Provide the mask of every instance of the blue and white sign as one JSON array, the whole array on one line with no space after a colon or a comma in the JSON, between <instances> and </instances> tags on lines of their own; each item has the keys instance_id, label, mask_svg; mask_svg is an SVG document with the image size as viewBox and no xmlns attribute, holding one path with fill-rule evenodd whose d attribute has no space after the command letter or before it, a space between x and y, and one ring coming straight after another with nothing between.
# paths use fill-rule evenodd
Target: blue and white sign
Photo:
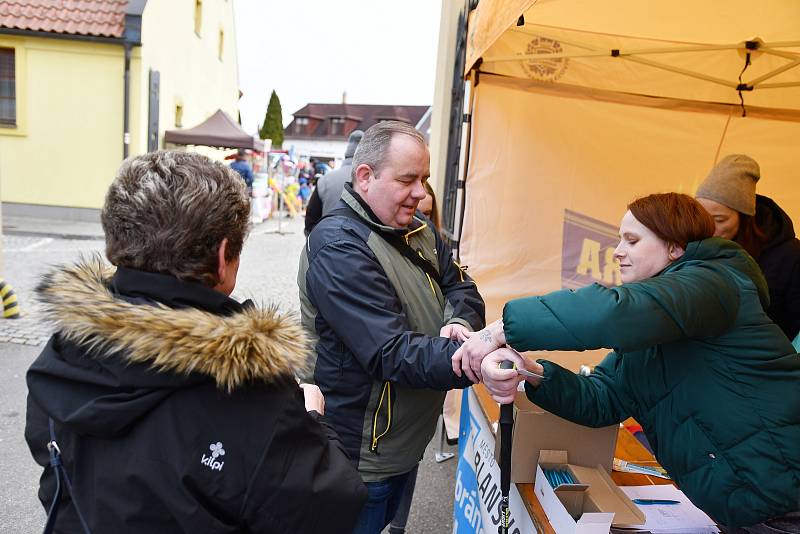
<instances>
[{"instance_id":1,"label":"blue and white sign","mask_svg":"<svg viewBox=\"0 0 800 534\"><path fill-rule=\"evenodd\" d=\"M488 425L479 405L474 391L470 387L462 397L459 442L459 461L457 469L454 508L454 534L497 533L500 522L500 469L494 457L495 438ZM509 532L513 534L532 534L536 531L515 484L511 484L510 493L510 521Z\"/></svg>"}]
</instances>

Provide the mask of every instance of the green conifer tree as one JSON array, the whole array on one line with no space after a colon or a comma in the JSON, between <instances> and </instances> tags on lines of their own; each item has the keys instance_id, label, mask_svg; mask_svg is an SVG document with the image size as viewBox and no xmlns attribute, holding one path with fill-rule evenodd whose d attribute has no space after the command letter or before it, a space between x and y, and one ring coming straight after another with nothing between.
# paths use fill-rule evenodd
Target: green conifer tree
<instances>
[{"instance_id":1,"label":"green conifer tree","mask_svg":"<svg viewBox=\"0 0 800 534\"><path fill-rule=\"evenodd\" d=\"M263 124L259 131L259 136L263 139L271 139L273 148L280 148L284 138L284 133L282 119L282 113L280 101L274 89L271 94Z\"/></svg>"}]
</instances>

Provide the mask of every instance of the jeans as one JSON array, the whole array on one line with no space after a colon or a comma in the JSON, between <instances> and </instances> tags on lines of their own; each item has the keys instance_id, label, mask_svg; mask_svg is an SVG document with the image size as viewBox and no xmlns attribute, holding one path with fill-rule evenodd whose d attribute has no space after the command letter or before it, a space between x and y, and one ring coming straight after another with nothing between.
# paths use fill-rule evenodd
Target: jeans
<instances>
[{"instance_id":1,"label":"jeans","mask_svg":"<svg viewBox=\"0 0 800 534\"><path fill-rule=\"evenodd\" d=\"M728 534L800 534L800 512L794 512L784 516L771 519L759 524L748 527L738 528L732 528L720 527L723 533Z\"/></svg>"},{"instance_id":2,"label":"jeans","mask_svg":"<svg viewBox=\"0 0 800 534\"><path fill-rule=\"evenodd\" d=\"M356 523L353 534L379 534L393 518L398 508L399 503L403 495L410 473L405 473L377 482L365 482L368 492L368 499Z\"/></svg>"},{"instance_id":3,"label":"jeans","mask_svg":"<svg viewBox=\"0 0 800 534\"><path fill-rule=\"evenodd\" d=\"M391 522L389 529L389 534L404 534L409 514L414 492L418 468L418 464L408 475L408 479L396 512Z\"/></svg>"}]
</instances>

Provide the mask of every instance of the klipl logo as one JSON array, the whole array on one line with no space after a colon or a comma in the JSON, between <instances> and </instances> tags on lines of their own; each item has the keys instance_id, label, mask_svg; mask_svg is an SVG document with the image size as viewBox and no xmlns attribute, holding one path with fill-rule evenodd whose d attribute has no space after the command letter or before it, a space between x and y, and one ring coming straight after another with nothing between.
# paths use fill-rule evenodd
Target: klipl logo
<instances>
[{"instance_id":1,"label":"klipl logo","mask_svg":"<svg viewBox=\"0 0 800 534\"><path fill-rule=\"evenodd\" d=\"M204 453L201 459L201 463L213 470L221 471L224 465L224 462L217 461L217 458L225 455L225 451L221 442L217 442L209 444L209 448L211 452L210 456L206 457Z\"/></svg>"}]
</instances>

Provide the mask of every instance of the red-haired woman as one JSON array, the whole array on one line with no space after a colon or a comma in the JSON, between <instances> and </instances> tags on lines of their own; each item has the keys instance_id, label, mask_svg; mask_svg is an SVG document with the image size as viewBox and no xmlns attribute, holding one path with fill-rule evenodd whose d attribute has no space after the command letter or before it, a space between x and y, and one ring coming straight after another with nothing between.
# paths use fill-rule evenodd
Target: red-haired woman
<instances>
[{"instance_id":1,"label":"red-haired woman","mask_svg":"<svg viewBox=\"0 0 800 534\"><path fill-rule=\"evenodd\" d=\"M646 196L631 203L620 225L620 242L614 253L620 264L623 285L612 288L596 285L510 301L505 307L502 320L473 335L454 356L454 371L480 375L498 403L513 401L520 378L514 370L498 369L499 361L509 360L545 377L526 379L525 392L539 406L576 423L596 427L615 424L632 415L642 425L657 458L689 498L729 532L797 532L800 525L800 363L800 358L778 326L762 310L768 301L767 285L755 261L735 242L713 237L714 221L698 202L686 195L669 193ZM614 349L589 376L579 376L547 360L525 361L515 351L596 349L604 347Z\"/></svg>"}]
</instances>

